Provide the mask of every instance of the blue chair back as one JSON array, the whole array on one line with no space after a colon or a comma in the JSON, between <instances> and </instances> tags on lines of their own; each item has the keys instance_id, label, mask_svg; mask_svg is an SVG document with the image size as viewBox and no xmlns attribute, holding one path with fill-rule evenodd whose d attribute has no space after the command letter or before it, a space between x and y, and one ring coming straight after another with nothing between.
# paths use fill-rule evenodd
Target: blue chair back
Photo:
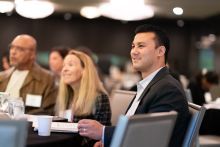
<instances>
[{"instance_id":1,"label":"blue chair back","mask_svg":"<svg viewBox=\"0 0 220 147\"><path fill-rule=\"evenodd\" d=\"M110 147L136 147L134 146L141 147L168 147L168 146L172 131L173 130L177 115L177 113L173 111L169 112L161 112L149 114L140 114L132 116L130 118L126 116L121 116L118 121L116 129L113 135L113 138Z\"/></svg>"},{"instance_id":2,"label":"blue chair back","mask_svg":"<svg viewBox=\"0 0 220 147\"><path fill-rule=\"evenodd\" d=\"M185 137L184 141L183 142L183 147L191 147L196 146L197 141L198 137L199 130L204 116L206 110L205 107L197 105L192 103L188 103L190 114L191 112L191 117L188 127Z\"/></svg>"},{"instance_id":3,"label":"blue chair back","mask_svg":"<svg viewBox=\"0 0 220 147\"><path fill-rule=\"evenodd\" d=\"M26 145L28 126L28 122L24 120L0 120L0 146L3 147L25 147Z\"/></svg>"}]
</instances>

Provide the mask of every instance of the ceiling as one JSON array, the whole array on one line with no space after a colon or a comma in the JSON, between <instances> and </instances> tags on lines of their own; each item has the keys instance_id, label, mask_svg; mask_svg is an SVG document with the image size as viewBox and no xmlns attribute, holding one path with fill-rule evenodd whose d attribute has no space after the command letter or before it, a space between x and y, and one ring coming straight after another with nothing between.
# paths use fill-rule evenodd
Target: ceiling
<instances>
[{"instance_id":1,"label":"ceiling","mask_svg":"<svg viewBox=\"0 0 220 147\"><path fill-rule=\"evenodd\" d=\"M214 16L220 14L220 0L145 0L145 4L148 4L152 6L155 12L155 17L170 18L179 18L198 19L202 19ZM70 12L71 13L79 13L81 7L86 6L100 6L98 5L104 2L108 2L110 0L46 0L53 2L55 5L55 12L60 13ZM177 16L173 14L172 9L177 6L181 7L185 10L184 11L182 16ZM15 0L11 0L9 1L13 1Z\"/></svg>"},{"instance_id":2,"label":"ceiling","mask_svg":"<svg viewBox=\"0 0 220 147\"><path fill-rule=\"evenodd\" d=\"M198 19L202 19L220 14L220 0L145 0L145 4L150 4L148 5L154 6L153 7L155 11L155 17L174 18L183 18ZM54 3L55 3L56 7L56 12L65 12L78 13L81 7L84 6L97 6L101 3L104 2L108 2L108 0L49 0ZM181 7L185 10L182 16L177 16L172 13L172 8L177 6Z\"/></svg>"}]
</instances>

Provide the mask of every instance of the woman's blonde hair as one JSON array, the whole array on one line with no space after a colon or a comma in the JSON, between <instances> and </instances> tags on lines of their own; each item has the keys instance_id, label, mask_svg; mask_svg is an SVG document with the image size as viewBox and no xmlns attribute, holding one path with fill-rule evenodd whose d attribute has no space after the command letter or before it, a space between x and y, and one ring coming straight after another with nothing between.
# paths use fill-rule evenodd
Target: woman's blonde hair
<instances>
[{"instance_id":1,"label":"woman's blonde hair","mask_svg":"<svg viewBox=\"0 0 220 147\"><path fill-rule=\"evenodd\" d=\"M72 101L71 108L75 116L91 115L95 107L96 97L101 93L107 94L107 93L100 79L95 65L94 64L93 60L86 54L82 52L74 50L69 50L71 51L67 54L70 55L74 55L80 59L81 65L83 68L83 72L80 83L79 88L76 92L68 85L63 82L62 76L61 75L61 80L60 82L58 96L55 109L57 115L59 114L58 113L62 112L68 108L68 103Z\"/></svg>"}]
</instances>

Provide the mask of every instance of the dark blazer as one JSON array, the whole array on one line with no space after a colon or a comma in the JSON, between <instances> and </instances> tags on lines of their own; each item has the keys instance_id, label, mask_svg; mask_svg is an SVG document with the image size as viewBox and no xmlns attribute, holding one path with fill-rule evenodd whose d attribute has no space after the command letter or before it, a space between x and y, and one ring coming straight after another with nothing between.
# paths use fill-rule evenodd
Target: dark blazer
<instances>
[{"instance_id":1,"label":"dark blazer","mask_svg":"<svg viewBox=\"0 0 220 147\"><path fill-rule=\"evenodd\" d=\"M180 83L170 75L167 67L165 67L160 70L145 89L141 96L140 97L140 102L135 113L136 114L150 113L159 112L167 112L173 110L178 112L178 115L174 130L172 134L171 139L169 146L170 147L180 147L182 144L187 127L190 116L188 108L188 104L185 95L184 91ZM114 127L107 127L105 128L104 141L105 147L109 146L109 145L111 141L114 130ZM128 108L130 107L133 101L132 101L129 107Z\"/></svg>"}]
</instances>

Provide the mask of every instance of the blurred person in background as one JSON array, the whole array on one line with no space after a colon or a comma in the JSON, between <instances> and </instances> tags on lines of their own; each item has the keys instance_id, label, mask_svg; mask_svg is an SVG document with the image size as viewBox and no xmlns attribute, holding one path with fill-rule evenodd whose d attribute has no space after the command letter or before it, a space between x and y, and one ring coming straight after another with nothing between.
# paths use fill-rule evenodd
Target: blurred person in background
<instances>
[{"instance_id":1,"label":"blurred person in background","mask_svg":"<svg viewBox=\"0 0 220 147\"><path fill-rule=\"evenodd\" d=\"M35 62L36 60L36 55L37 43L35 38L31 36L26 34L22 34L15 37L9 46L10 58L10 65L13 66L9 69L0 73L0 91L9 93L11 98L17 98L21 97L25 104L25 113L30 114L52 114L54 109L55 99L57 93L57 89L55 86L54 77L50 73L50 72L43 68Z\"/></svg>"},{"instance_id":2,"label":"blurred person in background","mask_svg":"<svg viewBox=\"0 0 220 147\"><path fill-rule=\"evenodd\" d=\"M106 76L105 80L104 81L105 85L111 95L114 91L115 90L119 90L119 89L123 90L127 90L136 91L136 84L141 78L141 77L133 68L131 62L127 62L124 67L121 67L117 65L111 65L109 69L109 76Z\"/></svg>"},{"instance_id":3,"label":"blurred person in background","mask_svg":"<svg viewBox=\"0 0 220 147\"><path fill-rule=\"evenodd\" d=\"M188 88L190 89L192 97L192 99L195 104L202 105L206 103L205 94L205 93L209 92L211 88L219 83L219 78L218 74L214 71L208 71L204 73L202 72L196 75L196 77L189 82Z\"/></svg>"},{"instance_id":4,"label":"blurred person in background","mask_svg":"<svg viewBox=\"0 0 220 147\"><path fill-rule=\"evenodd\" d=\"M115 65L111 65L109 69L109 76L105 76L104 81L105 86L109 93L111 94L114 90L121 89L122 85L122 72L119 66Z\"/></svg>"},{"instance_id":5,"label":"blurred person in background","mask_svg":"<svg viewBox=\"0 0 220 147\"><path fill-rule=\"evenodd\" d=\"M63 64L63 60L66 55L68 54L69 49L68 47L60 46L56 46L58 47L53 47L50 52L49 57L49 67L53 74L54 74L56 82L56 85L59 85L60 77Z\"/></svg>"},{"instance_id":6,"label":"blurred person in background","mask_svg":"<svg viewBox=\"0 0 220 147\"><path fill-rule=\"evenodd\" d=\"M100 80L96 69L94 63L91 58L86 54L82 52L74 50L71 50L68 55L64 59L63 68L62 68L60 85L55 109L55 113L59 116L64 117L69 109L71 112L71 121L76 123L82 119L93 119L99 122L104 125L111 125L111 112L109 100L107 93L103 86L102 82ZM87 138L83 138L81 146L89 146L93 145L95 141Z\"/></svg>"},{"instance_id":7,"label":"blurred person in background","mask_svg":"<svg viewBox=\"0 0 220 147\"><path fill-rule=\"evenodd\" d=\"M9 56L8 52L4 52L2 56L2 70L6 70L10 68L9 57Z\"/></svg>"},{"instance_id":8,"label":"blurred person in background","mask_svg":"<svg viewBox=\"0 0 220 147\"><path fill-rule=\"evenodd\" d=\"M125 66L125 70L122 75L122 87L121 89L127 90L136 91L136 83L141 80L141 76L140 73L139 73L136 71L135 70L133 67L131 62L130 61L126 63Z\"/></svg>"}]
</instances>

